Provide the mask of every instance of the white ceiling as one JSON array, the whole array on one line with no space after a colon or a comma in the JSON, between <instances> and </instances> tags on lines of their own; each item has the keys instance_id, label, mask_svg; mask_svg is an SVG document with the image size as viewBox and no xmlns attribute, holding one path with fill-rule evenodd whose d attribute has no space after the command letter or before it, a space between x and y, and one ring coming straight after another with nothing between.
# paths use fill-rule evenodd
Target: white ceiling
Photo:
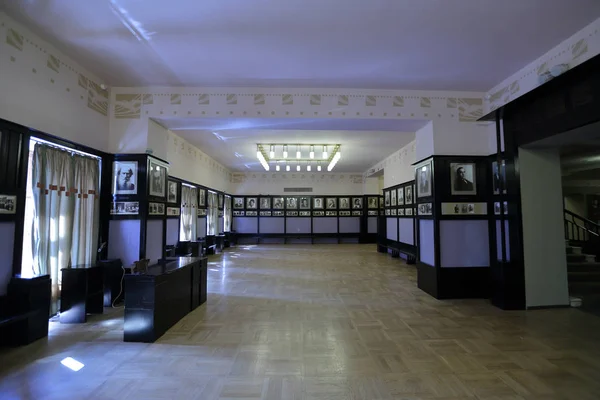
<instances>
[{"instance_id":1,"label":"white ceiling","mask_svg":"<svg viewBox=\"0 0 600 400\"><path fill-rule=\"evenodd\" d=\"M320 144L341 144L342 155L333 172L361 173L387 157L414 139L416 130L423 126L424 121L410 120L405 121L373 120L299 119L212 119L208 118L194 119L158 119L157 122L173 131L231 170L244 172L257 171L265 171L256 158L256 143ZM295 156L295 148L290 148L290 156Z\"/></svg>"},{"instance_id":2,"label":"white ceiling","mask_svg":"<svg viewBox=\"0 0 600 400\"><path fill-rule=\"evenodd\" d=\"M596 0L173 0L44 0L3 0L0 6L11 16L29 26L109 84L119 86L161 85L210 86L382 88L486 91L600 16L600 1Z\"/></svg>"}]
</instances>

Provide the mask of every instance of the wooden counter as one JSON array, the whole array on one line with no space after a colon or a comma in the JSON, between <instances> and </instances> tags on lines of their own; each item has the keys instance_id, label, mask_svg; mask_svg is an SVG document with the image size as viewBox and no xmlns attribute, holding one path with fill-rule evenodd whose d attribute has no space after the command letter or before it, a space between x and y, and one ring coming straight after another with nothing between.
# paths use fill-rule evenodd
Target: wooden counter
<instances>
[{"instance_id":1,"label":"wooden counter","mask_svg":"<svg viewBox=\"0 0 600 400\"><path fill-rule=\"evenodd\" d=\"M182 318L201 304L206 301L207 272L207 257L182 257L163 260L154 265L149 266L146 274L136 274L126 275L124 279L125 299L124 322L124 342L154 342Z\"/></svg>"}]
</instances>

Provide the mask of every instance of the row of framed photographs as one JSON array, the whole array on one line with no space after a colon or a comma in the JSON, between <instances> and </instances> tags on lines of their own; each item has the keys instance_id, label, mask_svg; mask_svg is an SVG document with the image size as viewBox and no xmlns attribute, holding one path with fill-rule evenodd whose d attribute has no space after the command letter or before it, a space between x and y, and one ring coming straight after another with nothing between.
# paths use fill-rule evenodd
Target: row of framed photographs
<instances>
[{"instance_id":1,"label":"row of framed photographs","mask_svg":"<svg viewBox=\"0 0 600 400\"><path fill-rule=\"evenodd\" d=\"M139 215L140 207L139 202L135 201L119 201L115 202L111 202L110 215ZM180 216L180 209L177 207L169 207L162 203L148 202L148 215L153 216Z\"/></svg>"},{"instance_id":2,"label":"row of framed photographs","mask_svg":"<svg viewBox=\"0 0 600 400\"><path fill-rule=\"evenodd\" d=\"M415 189L415 185L409 184L401 187L389 189L384 191L384 203L385 207L393 207L413 204L413 194Z\"/></svg>"},{"instance_id":3,"label":"row of framed photographs","mask_svg":"<svg viewBox=\"0 0 600 400\"><path fill-rule=\"evenodd\" d=\"M114 161L112 173L112 195L138 195L138 179L139 166L137 161ZM147 163L148 189L148 195L163 198L167 195L166 190L168 172L168 168L165 164L149 158Z\"/></svg>"},{"instance_id":4,"label":"row of framed photographs","mask_svg":"<svg viewBox=\"0 0 600 400\"><path fill-rule=\"evenodd\" d=\"M402 208L398 209L385 209L385 216L413 216L415 213L412 208Z\"/></svg>"},{"instance_id":5,"label":"row of framed photographs","mask_svg":"<svg viewBox=\"0 0 600 400\"><path fill-rule=\"evenodd\" d=\"M260 210L262 211L248 210L233 210L233 217L312 217L359 217L363 215L363 211L355 210L346 210L334 211L330 210L324 211L296 211L290 210L282 211ZM373 212L377 213L377 211L368 211L369 215Z\"/></svg>"},{"instance_id":6,"label":"row of framed photographs","mask_svg":"<svg viewBox=\"0 0 600 400\"><path fill-rule=\"evenodd\" d=\"M168 184L167 203L175 204L179 202L179 183L174 180L168 180ZM207 194L207 190L204 188L197 187L198 197L198 207L202 208L206 207L208 203ZM224 195L221 193L219 193L217 198L218 204L218 208L224 208Z\"/></svg>"},{"instance_id":7,"label":"row of framed photographs","mask_svg":"<svg viewBox=\"0 0 600 400\"><path fill-rule=\"evenodd\" d=\"M272 210L293 210L297 209L304 210L319 209L334 210L363 210L363 197L265 197L234 197L233 202L233 210ZM367 209L378 209L380 205L379 196L367 196Z\"/></svg>"}]
</instances>

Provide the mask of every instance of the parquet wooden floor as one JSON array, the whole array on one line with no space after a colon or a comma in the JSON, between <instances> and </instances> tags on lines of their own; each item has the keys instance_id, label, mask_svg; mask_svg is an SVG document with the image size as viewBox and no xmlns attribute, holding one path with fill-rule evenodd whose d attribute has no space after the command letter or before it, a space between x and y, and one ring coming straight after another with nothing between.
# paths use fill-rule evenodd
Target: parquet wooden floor
<instances>
[{"instance_id":1,"label":"parquet wooden floor","mask_svg":"<svg viewBox=\"0 0 600 400\"><path fill-rule=\"evenodd\" d=\"M482 399L499 400L600 399L600 319L575 309L560 309L519 312L503 312L483 300L438 301L417 289L415 268L375 251L375 245L247 246L229 250L225 255L212 257L209 264L209 302L187 316L154 344L122 343L122 310L114 310L83 325L61 325L53 322L49 339L21 348L0 353L0 399L178 399L218 400L235 399L302 400ZM73 372L59 363L69 355L86 365L80 372Z\"/></svg>"}]
</instances>

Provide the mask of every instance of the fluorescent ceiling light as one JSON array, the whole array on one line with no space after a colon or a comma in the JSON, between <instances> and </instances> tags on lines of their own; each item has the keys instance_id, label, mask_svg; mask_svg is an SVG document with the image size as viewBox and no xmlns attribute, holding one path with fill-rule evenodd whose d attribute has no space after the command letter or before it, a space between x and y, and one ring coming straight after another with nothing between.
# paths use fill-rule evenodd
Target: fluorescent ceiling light
<instances>
[{"instance_id":1,"label":"fluorescent ceiling light","mask_svg":"<svg viewBox=\"0 0 600 400\"><path fill-rule=\"evenodd\" d=\"M327 168L328 171L331 171L335 166L341 157L341 153L339 149L338 150L333 157L328 167Z\"/></svg>"}]
</instances>

